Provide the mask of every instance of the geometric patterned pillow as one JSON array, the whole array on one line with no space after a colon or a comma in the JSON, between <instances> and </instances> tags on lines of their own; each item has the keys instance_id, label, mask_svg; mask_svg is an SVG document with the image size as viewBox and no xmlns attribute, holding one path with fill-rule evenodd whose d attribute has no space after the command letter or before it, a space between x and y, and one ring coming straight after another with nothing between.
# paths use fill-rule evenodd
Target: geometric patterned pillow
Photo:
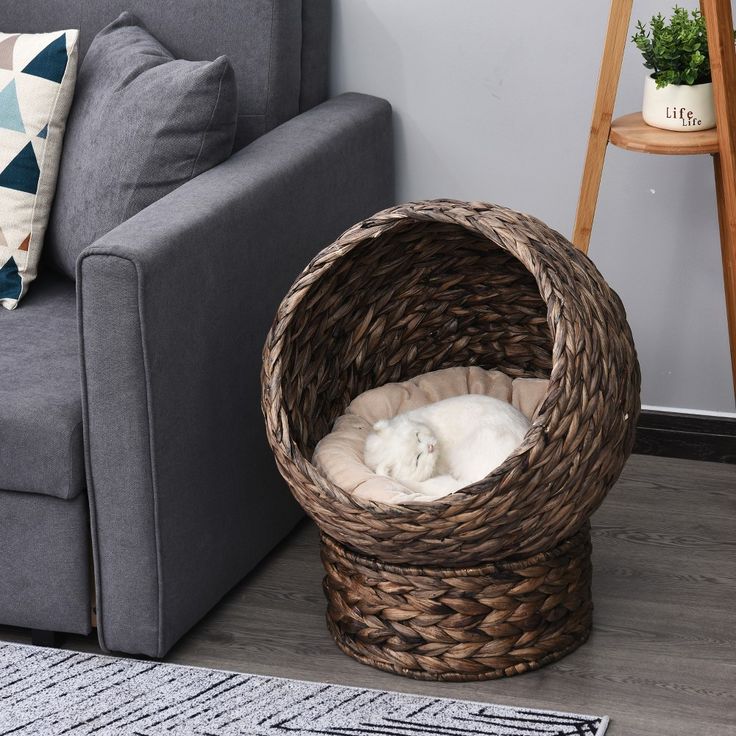
<instances>
[{"instance_id":1,"label":"geometric patterned pillow","mask_svg":"<svg viewBox=\"0 0 736 736\"><path fill-rule=\"evenodd\" d=\"M36 275L44 237L55 189L66 121L73 95L76 79L78 30L68 30L39 34L0 34L0 304L7 309L14 309Z\"/></svg>"}]
</instances>

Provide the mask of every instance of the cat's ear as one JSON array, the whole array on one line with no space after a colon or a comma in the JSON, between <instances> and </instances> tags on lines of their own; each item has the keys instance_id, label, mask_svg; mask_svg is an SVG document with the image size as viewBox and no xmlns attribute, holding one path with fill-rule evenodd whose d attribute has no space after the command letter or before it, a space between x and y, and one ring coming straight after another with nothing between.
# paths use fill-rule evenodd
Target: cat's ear
<instances>
[{"instance_id":1,"label":"cat's ear","mask_svg":"<svg viewBox=\"0 0 736 736\"><path fill-rule=\"evenodd\" d=\"M390 426L388 420L380 420L373 424L373 429L376 433L380 434Z\"/></svg>"}]
</instances>

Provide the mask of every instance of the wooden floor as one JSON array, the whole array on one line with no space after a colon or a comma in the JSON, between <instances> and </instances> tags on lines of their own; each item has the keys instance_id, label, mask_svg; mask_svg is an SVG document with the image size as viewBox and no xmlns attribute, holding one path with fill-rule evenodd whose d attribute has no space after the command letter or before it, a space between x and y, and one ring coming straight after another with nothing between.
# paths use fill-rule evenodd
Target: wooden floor
<instances>
[{"instance_id":1,"label":"wooden floor","mask_svg":"<svg viewBox=\"0 0 736 736\"><path fill-rule=\"evenodd\" d=\"M385 674L352 661L335 647L325 629L317 533L312 525L306 522L172 651L166 661L258 673L516 705L610 715L609 736L736 736L736 466L633 456L619 482L593 520L595 625L590 642L563 660L534 673L500 681L468 684L423 683ZM94 651L94 638L68 637L62 646ZM0 627L0 639L28 641L26 632Z\"/></svg>"}]
</instances>

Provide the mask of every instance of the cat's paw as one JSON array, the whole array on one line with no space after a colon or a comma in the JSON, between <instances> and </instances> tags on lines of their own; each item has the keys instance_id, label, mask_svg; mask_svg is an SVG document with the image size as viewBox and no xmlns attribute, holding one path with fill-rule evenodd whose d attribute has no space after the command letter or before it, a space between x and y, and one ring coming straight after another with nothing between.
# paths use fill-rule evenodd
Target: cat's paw
<instances>
[{"instance_id":1,"label":"cat's paw","mask_svg":"<svg viewBox=\"0 0 736 736\"><path fill-rule=\"evenodd\" d=\"M418 491L426 496L433 498L440 498L455 492L461 488L462 484L451 475L442 475L433 477L425 481L416 484Z\"/></svg>"}]
</instances>

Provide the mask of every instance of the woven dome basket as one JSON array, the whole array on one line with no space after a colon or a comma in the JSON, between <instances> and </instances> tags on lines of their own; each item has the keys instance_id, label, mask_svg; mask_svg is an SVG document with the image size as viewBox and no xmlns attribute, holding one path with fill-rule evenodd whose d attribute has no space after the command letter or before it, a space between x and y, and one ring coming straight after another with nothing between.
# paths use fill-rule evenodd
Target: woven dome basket
<instances>
[{"instance_id":1,"label":"woven dome basket","mask_svg":"<svg viewBox=\"0 0 736 736\"><path fill-rule=\"evenodd\" d=\"M623 306L589 259L558 233L533 217L491 204L436 200L390 208L351 228L307 265L281 304L264 349L262 397L269 441L281 472L295 497L322 530L329 626L339 646L353 656L376 667L416 677L457 680L493 678L534 669L569 652L587 638L591 621L589 519L617 478L632 448L639 405L640 370ZM353 497L328 481L310 461L315 446L354 397L368 389L442 368L474 365L518 376L549 378L548 391L521 446L485 479L430 504L387 506Z\"/></svg>"}]
</instances>

